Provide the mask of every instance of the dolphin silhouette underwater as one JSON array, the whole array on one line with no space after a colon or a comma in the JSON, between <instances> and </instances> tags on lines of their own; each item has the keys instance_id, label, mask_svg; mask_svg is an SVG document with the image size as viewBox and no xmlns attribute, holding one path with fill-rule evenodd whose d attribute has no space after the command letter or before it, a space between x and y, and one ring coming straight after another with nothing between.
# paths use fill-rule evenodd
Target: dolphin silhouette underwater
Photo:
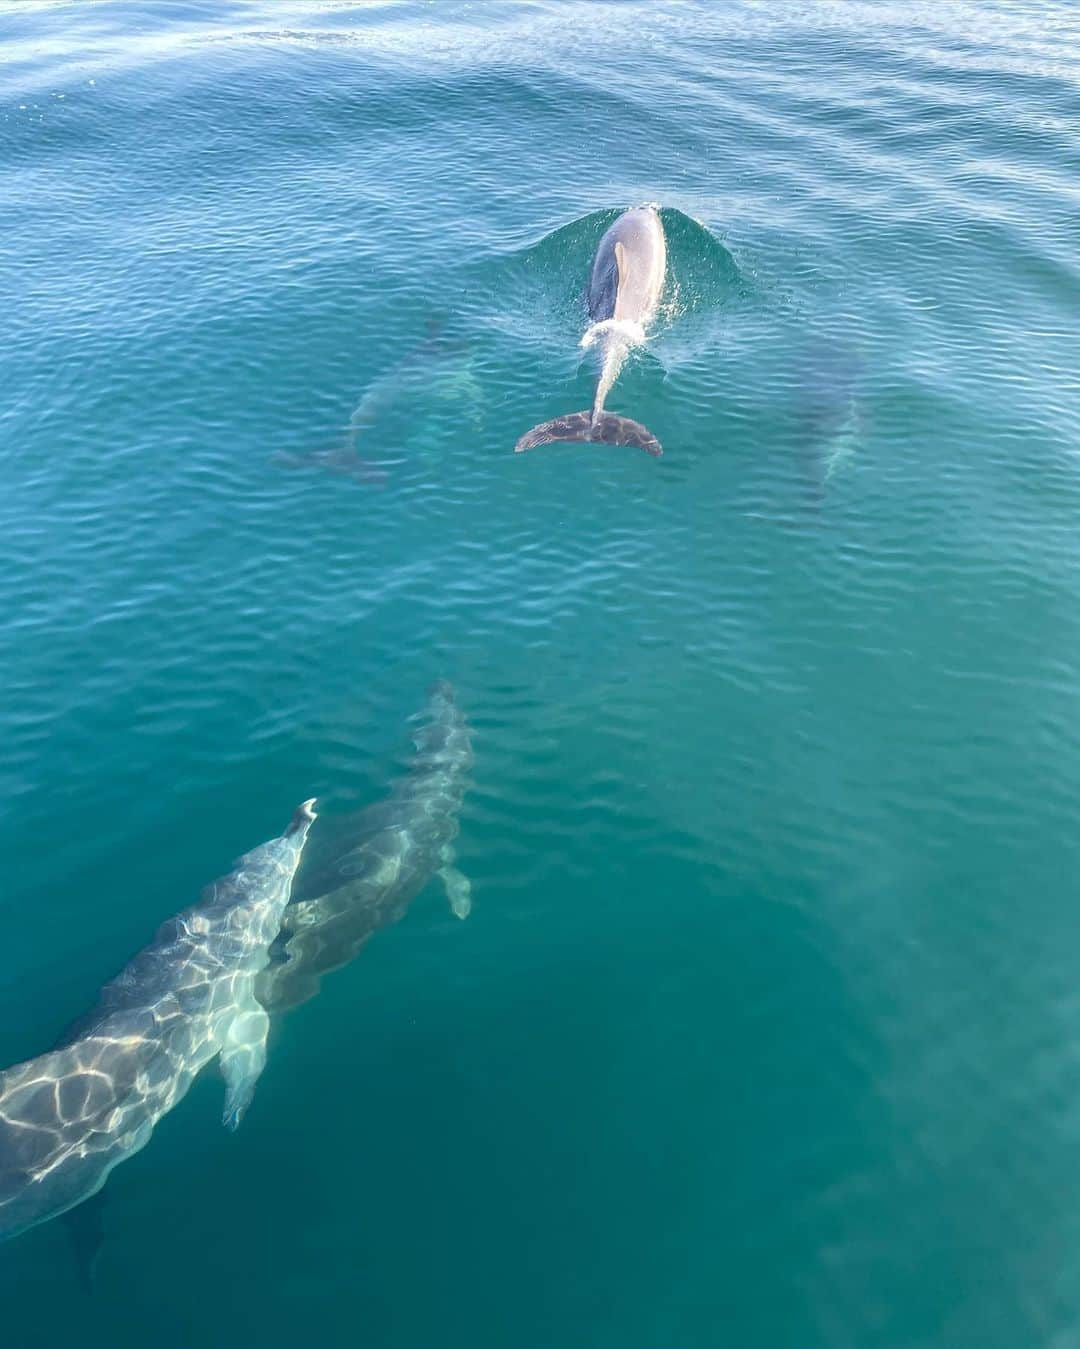
<instances>
[{"instance_id":1,"label":"dolphin silhouette underwater","mask_svg":"<svg viewBox=\"0 0 1080 1349\"><path fill-rule=\"evenodd\" d=\"M852 345L836 340L826 342L819 339L802 356L793 410L795 434L803 476L810 490L813 504L820 506L832 477L853 459L865 434L865 423L859 391L862 357Z\"/></svg>"},{"instance_id":2,"label":"dolphin silhouette underwater","mask_svg":"<svg viewBox=\"0 0 1080 1349\"><path fill-rule=\"evenodd\" d=\"M273 1014L311 999L318 991L323 975L350 962L375 931L398 920L435 873L443 882L453 914L464 919L471 908L469 880L455 867L452 843L458 832L458 817L473 760L469 727L450 685L443 681L432 686L408 773L397 782L388 797L344 819L321 863L312 855L297 875L293 899L283 914L280 933L271 950L271 963L261 972L256 985L257 999Z\"/></svg>"},{"instance_id":3,"label":"dolphin silhouette underwater","mask_svg":"<svg viewBox=\"0 0 1080 1349\"><path fill-rule=\"evenodd\" d=\"M402 357L374 378L366 387L342 435L331 444L302 451L279 449L270 455L269 462L287 469L318 468L372 487L384 486L390 477L388 469L360 452L376 433L386 451L389 442L401 450L403 433L411 447L415 448L414 432L423 442L423 431L438 433L440 420L449 413L478 430L483 393L472 369L472 356L464 339L447 335L440 317L432 315L426 320L424 337Z\"/></svg>"},{"instance_id":4,"label":"dolphin silhouette underwater","mask_svg":"<svg viewBox=\"0 0 1080 1349\"><path fill-rule=\"evenodd\" d=\"M314 814L312 800L298 807L286 832L243 856L232 873L208 886L200 902L163 924L152 941L104 988L94 1009L73 1028L60 1048L0 1073L0 1240L68 1211L101 1190L112 1168L144 1147L157 1121L183 1097L199 1070L218 1054L227 1087L223 1123L235 1130L249 1106L264 1063L269 1018L255 996L255 982L277 933Z\"/></svg>"},{"instance_id":5,"label":"dolphin silhouette underwater","mask_svg":"<svg viewBox=\"0 0 1080 1349\"><path fill-rule=\"evenodd\" d=\"M635 446L656 457L663 453L658 439L639 422L604 410L605 400L619 374L631 348L646 341L645 328L656 312L665 280L667 251L664 231L657 208L649 205L628 210L616 219L600 240L593 263L587 296L590 325L580 341L583 348L597 347L601 366L591 410L572 413L538 425L517 440L515 451L520 452L551 442L585 442Z\"/></svg>"}]
</instances>

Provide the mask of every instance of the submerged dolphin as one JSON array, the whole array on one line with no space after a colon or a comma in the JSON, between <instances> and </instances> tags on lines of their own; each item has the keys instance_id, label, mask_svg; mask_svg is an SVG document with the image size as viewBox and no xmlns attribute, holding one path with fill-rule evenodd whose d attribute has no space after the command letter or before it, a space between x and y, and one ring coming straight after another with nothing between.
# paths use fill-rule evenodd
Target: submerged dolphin
<instances>
[{"instance_id":1,"label":"submerged dolphin","mask_svg":"<svg viewBox=\"0 0 1080 1349\"><path fill-rule=\"evenodd\" d=\"M321 865L303 869L297 877L294 899L283 915L280 933L255 992L271 1013L307 1001L318 992L323 975L350 962L374 932L400 919L434 873L441 877L454 915L464 919L471 908L469 880L454 867L452 843L458 832L457 819L473 759L469 728L448 682L433 685L411 767L386 799L343 820L337 842Z\"/></svg>"},{"instance_id":2,"label":"submerged dolphin","mask_svg":"<svg viewBox=\"0 0 1080 1349\"><path fill-rule=\"evenodd\" d=\"M862 361L858 351L842 341L818 341L803 354L794 404L794 433L804 476L810 488L814 504L821 504L831 478L855 455L864 433L864 422L858 390Z\"/></svg>"},{"instance_id":3,"label":"submerged dolphin","mask_svg":"<svg viewBox=\"0 0 1080 1349\"><path fill-rule=\"evenodd\" d=\"M536 426L519 439L514 449L519 452L547 443L561 441L592 442L636 446L655 456L662 453L659 441L640 423L604 410L604 402L619 373L631 347L645 342L645 326L656 312L666 273L666 242L658 210L650 205L629 210L617 218L602 237L594 260L588 292L588 310L591 323L580 343L584 348L599 347L600 369L592 410L573 413Z\"/></svg>"},{"instance_id":4,"label":"submerged dolphin","mask_svg":"<svg viewBox=\"0 0 1080 1349\"><path fill-rule=\"evenodd\" d=\"M97 1005L70 1033L64 1046L0 1073L0 1240L67 1211L100 1190L113 1167L145 1146L157 1121L181 1099L202 1066L219 1053L227 1087L223 1123L235 1129L249 1105L264 1062L268 1016L255 997L253 986L279 928L314 812L310 800L298 808L285 834L244 855L234 872L210 885L199 903L166 922L148 945L102 991Z\"/></svg>"},{"instance_id":5,"label":"submerged dolphin","mask_svg":"<svg viewBox=\"0 0 1080 1349\"><path fill-rule=\"evenodd\" d=\"M401 447L403 437L411 441L413 432L439 420L440 414L452 413L455 423L463 419L476 429L484 395L472 371L472 357L464 340L447 335L438 317L427 319L425 335L411 350L372 380L363 393L342 436L335 443L303 451L275 450L269 461L287 469L319 468L370 486L384 486L390 476L387 470L361 453L373 433L378 431L382 452L390 445Z\"/></svg>"}]
</instances>

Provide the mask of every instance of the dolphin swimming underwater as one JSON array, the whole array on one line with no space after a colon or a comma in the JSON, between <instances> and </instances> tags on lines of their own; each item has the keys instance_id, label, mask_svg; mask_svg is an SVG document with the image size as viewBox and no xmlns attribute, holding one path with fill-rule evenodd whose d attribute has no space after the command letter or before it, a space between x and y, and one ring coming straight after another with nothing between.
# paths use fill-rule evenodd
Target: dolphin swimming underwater
<instances>
[{"instance_id":1,"label":"dolphin swimming underwater","mask_svg":"<svg viewBox=\"0 0 1080 1349\"><path fill-rule=\"evenodd\" d=\"M236 1129L249 1104L264 1063L268 1016L254 996L255 981L278 930L314 814L312 800L301 804L284 834L241 857L234 872L208 886L200 902L163 924L152 941L102 990L97 1005L70 1032L62 1047L0 1073L0 1239L8 1238L74 1207L100 1190L113 1167L145 1146L157 1121L183 1097L200 1068L219 1053L226 1086L224 1124Z\"/></svg>"},{"instance_id":2,"label":"dolphin swimming underwater","mask_svg":"<svg viewBox=\"0 0 1080 1349\"><path fill-rule=\"evenodd\" d=\"M365 388L344 432L335 443L302 451L278 450L270 455L270 462L288 469L316 468L372 486L384 486L390 476L387 469L366 456L367 444L377 432L377 453L412 443L412 433L438 425L440 414L451 414L455 424L465 421L476 431L484 395L472 369L472 355L465 340L447 334L439 317L430 316L425 326L425 336L408 352L375 377Z\"/></svg>"},{"instance_id":3,"label":"dolphin swimming underwater","mask_svg":"<svg viewBox=\"0 0 1080 1349\"><path fill-rule=\"evenodd\" d=\"M666 274L666 241L659 213L653 205L630 209L616 219L601 239L594 259L587 296L590 324L581 341L582 348L597 346L600 356L600 370L592 409L563 416L535 427L519 439L514 450L521 452L549 442L568 441L637 446L655 457L663 453L659 441L640 423L604 410L604 403L631 348L646 341L645 327L657 310Z\"/></svg>"},{"instance_id":4,"label":"dolphin swimming underwater","mask_svg":"<svg viewBox=\"0 0 1080 1349\"><path fill-rule=\"evenodd\" d=\"M796 365L799 375L793 409L794 418L793 429L803 476L809 488L812 505L821 506L832 477L854 457L866 433L859 390L862 361L860 353L851 345L840 340L824 341L819 339L803 353L803 359Z\"/></svg>"},{"instance_id":5,"label":"dolphin swimming underwater","mask_svg":"<svg viewBox=\"0 0 1080 1349\"><path fill-rule=\"evenodd\" d=\"M398 781L387 798L342 820L337 841L322 863L298 873L293 900L283 914L280 934L271 951L271 963L258 978L256 996L271 1013L306 1002L318 992L323 975L350 962L374 932L400 919L434 873L442 880L453 913L466 918L471 906L469 881L454 866L452 843L458 832L458 816L473 759L469 727L449 683L441 682L432 687L409 772Z\"/></svg>"}]
</instances>

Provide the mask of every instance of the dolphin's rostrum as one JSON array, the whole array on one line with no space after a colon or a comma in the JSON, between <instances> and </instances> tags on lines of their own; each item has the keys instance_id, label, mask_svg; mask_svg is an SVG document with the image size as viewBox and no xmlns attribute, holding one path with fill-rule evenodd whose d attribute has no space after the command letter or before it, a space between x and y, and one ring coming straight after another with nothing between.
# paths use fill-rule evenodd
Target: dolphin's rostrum
<instances>
[{"instance_id":1,"label":"dolphin's rostrum","mask_svg":"<svg viewBox=\"0 0 1080 1349\"><path fill-rule=\"evenodd\" d=\"M312 800L301 804L284 834L244 855L232 873L209 886L199 903L166 922L148 945L103 989L96 1007L70 1031L62 1047L0 1073L0 1240L68 1210L99 1191L113 1167L145 1146L157 1121L183 1097L200 1068L219 1054L226 1085L224 1124L235 1129L249 1105L264 1062L268 1017L253 993L256 976L266 963L314 815Z\"/></svg>"},{"instance_id":2,"label":"dolphin's rostrum","mask_svg":"<svg viewBox=\"0 0 1080 1349\"><path fill-rule=\"evenodd\" d=\"M584 348L596 346L600 356L600 370L592 409L566 415L537 426L520 438L514 448L519 452L557 441L596 442L639 447L655 457L662 453L659 441L640 423L604 410L604 402L631 348L646 341L645 327L657 309L666 273L666 241L659 213L652 204L627 210L614 221L600 241L593 264L588 293L588 311L592 323L581 340Z\"/></svg>"}]
</instances>

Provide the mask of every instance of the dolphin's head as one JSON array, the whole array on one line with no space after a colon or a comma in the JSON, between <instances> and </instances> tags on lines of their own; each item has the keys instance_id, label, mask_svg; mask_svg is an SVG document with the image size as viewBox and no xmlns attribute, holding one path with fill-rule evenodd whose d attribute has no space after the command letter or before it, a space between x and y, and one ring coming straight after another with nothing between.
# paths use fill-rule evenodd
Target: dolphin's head
<instances>
[{"instance_id":1,"label":"dolphin's head","mask_svg":"<svg viewBox=\"0 0 1080 1349\"><path fill-rule=\"evenodd\" d=\"M301 804L296 810L288 827L285 832L285 836L290 838L300 834L305 835L317 816L314 810L315 798L310 798Z\"/></svg>"}]
</instances>

